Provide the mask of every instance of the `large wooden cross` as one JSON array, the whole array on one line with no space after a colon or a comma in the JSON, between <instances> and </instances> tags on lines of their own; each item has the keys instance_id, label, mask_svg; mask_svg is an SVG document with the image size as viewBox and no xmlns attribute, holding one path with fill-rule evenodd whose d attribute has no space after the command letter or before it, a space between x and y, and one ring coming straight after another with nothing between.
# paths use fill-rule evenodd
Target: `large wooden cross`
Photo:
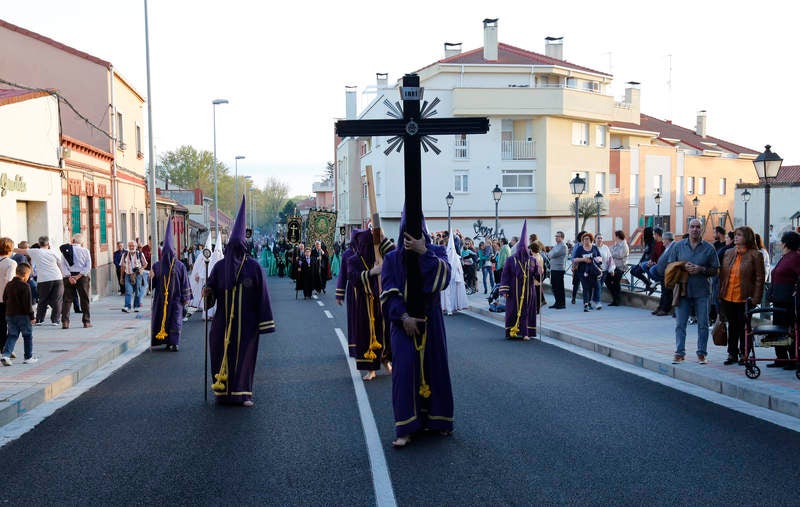
<instances>
[{"instance_id":1,"label":"large wooden cross","mask_svg":"<svg viewBox=\"0 0 800 507\"><path fill-rule=\"evenodd\" d=\"M434 109L439 102L437 97L429 105L427 101L420 108L420 101L423 95L418 74L408 74L403 77L403 83L400 91L403 102L401 111L399 103L384 102L389 108L387 114L396 119L358 120L345 120L336 122L336 132L339 137L393 136L389 139L389 146L385 151L386 156L394 149L404 149L405 212L406 227L405 231L415 238L422 237L422 192L421 169L421 149L434 151L437 155L441 151L435 145L436 139L424 137L432 135L483 134L489 131L489 118L472 117L468 118L430 118L437 113ZM413 317L424 318L424 299L422 295L422 282L416 253L405 250L405 260L407 279L406 299L408 314Z\"/></svg>"}]
</instances>

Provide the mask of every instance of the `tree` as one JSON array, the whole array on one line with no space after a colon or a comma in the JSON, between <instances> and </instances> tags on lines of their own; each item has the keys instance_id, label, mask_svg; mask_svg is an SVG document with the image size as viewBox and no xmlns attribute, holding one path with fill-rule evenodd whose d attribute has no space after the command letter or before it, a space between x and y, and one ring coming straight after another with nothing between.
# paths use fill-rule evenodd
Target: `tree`
<instances>
[{"instance_id":1,"label":"tree","mask_svg":"<svg viewBox=\"0 0 800 507\"><path fill-rule=\"evenodd\" d=\"M157 166L156 172L158 177L180 187L188 189L200 188L205 195L213 197L214 193L214 160L213 153L205 150L199 151L190 145L184 145L174 151L166 152L160 156L160 162ZM218 188L220 180L228 174L228 168L222 163L217 160ZM220 207L222 210L222 195L220 195Z\"/></svg>"},{"instance_id":2,"label":"tree","mask_svg":"<svg viewBox=\"0 0 800 507\"><path fill-rule=\"evenodd\" d=\"M262 224L273 224L277 221L280 221L279 215L287 203L287 197L289 189L288 184L275 178L269 178L263 189L258 190L257 203L258 201L257 214L263 219L255 221Z\"/></svg>"},{"instance_id":3,"label":"tree","mask_svg":"<svg viewBox=\"0 0 800 507\"><path fill-rule=\"evenodd\" d=\"M333 181L335 174L335 166L333 162L327 161L326 166L321 175L321 181L325 182L326 181Z\"/></svg>"},{"instance_id":4,"label":"tree","mask_svg":"<svg viewBox=\"0 0 800 507\"><path fill-rule=\"evenodd\" d=\"M586 224L589 219L596 218L598 211L598 207L593 197L583 197L585 198L580 198L578 206L578 215L583 219L579 230L586 230ZM600 214L607 212L608 208L605 202L602 202L600 206ZM570 204L570 211L573 217L575 214L575 204L574 200Z\"/></svg>"}]
</instances>

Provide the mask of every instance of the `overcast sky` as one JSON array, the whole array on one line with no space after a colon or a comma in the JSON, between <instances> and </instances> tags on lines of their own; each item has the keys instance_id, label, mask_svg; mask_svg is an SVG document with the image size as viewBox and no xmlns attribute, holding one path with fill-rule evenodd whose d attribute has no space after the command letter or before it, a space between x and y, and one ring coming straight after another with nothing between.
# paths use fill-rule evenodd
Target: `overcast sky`
<instances>
[{"instance_id":1,"label":"overcast sky","mask_svg":"<svg viewBox=\"0 0 800 507\"><path fill-rule=\"evenodd\" d=\"M217 152L220 160L233 168L235 155L243 155L238 172L251 175L261 185L270 175L290 183L290 194L307 194L334 155L333 122L344 116L346 84L358 86L359 94L375 82L375 72L388 72L390 83L443 57L443 42L462 42L464 52L483 46L483 18L498 18L499 41L543 54L545 36L564 37L564 58L570 62L614 75L613 95L622 97L625 81L641 81L643 113L694 129L698 109L708 111L708 134L761 152L768 142L787 164L800 164L800 144L796 139L800 105L796 90L800 79L796 19L786 1L676 1L665 3L630 1L603 2L580 0L565 2L504 1L414 2L304 2L149 0L149 11L154 139L157 154L188 144L200 149L212 150L212 99L226 98L231 104L217 106ZM143 95L147 95L143 0L39 0L35 2L3 2L1 18L110 62Z\"/></svg>"}]
</instances>

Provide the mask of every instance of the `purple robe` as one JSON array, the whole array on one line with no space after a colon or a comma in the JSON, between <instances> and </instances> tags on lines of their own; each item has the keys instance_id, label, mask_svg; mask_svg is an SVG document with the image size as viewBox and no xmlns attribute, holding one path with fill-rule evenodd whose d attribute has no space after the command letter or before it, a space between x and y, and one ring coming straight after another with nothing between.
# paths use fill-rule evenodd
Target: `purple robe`
<instances>
[{"instance_id":1,"label":"purple robe","mask_svg":"<svg viewBox=\"0 0 800 507\"><path fill-rule=\"evenodd\" d=\"M349 246L342 254L342 258L336 288L336 296L337 303L344 301L347 313L347 328L348 352L350 357L356 357L356 343L353 320L355 314L349 310L355 307L354 290L352 286L348 284L347 271L347 267L348 259L354 254L352 249Z\"/></svg>"},{"instance_id":2,"label":"purple robe","mask_svg":"<svg viewBox=\"0 0 800 507\"><path fill-rule=\"evenodd\" d=\"M346 270L348 282L353 292L352 304L348 303L348 321L352 326L350 330L355 342L355 355L357 370L376 371L380 369L382 361L391 361L391 349L387 334L381 306L379 287L379 276L370 276L369 271L375 264L374 248L372 242L372 231L360 231L355 239L353 253L348 257ZM388 239L384 239L379 247L383 256L395 247Z\"/></svg>"},{"instance_id":3,"label":"purple robe","mask_svg":"<svg viewBox=\"0 0 800 507\"><path fill-rule=\"evenodd\" d=\"M165 256L164 260L155 263L151 272L152 282L151 341L151 346L166 345L179 345L183 319L184 306L192 300L192 293L187 270L184 264L172 256ZM164 331L168 334L163 340L156 337L162 327L162 322L164 322ZM168 298L166 310L166 320L164 321L164 299L165 289L168 289ZM171 275L170 272L170 264L172 264Z\"/></svg>"},{"instance_id":4,"label":"purple robe","mask_svg":"<svg viewBox=\"0 0 800 507\"><path fill-rule=\"evenodd\" d=\"M217 263L208 278L207 287L211 290L210 303L217 302L217 312L212 323L209 339L211 370L215 383L212 387L218 403L240 404L252 400L254 371L258 352L259 335L275 331L265 274L256 260L245 256L244 248L234 250L229 248L224 259ZM220 384L217 376L223 369L223 357L228 378ZM225 337L227 328L231 330L226 352Z\"/></svg>"},{"instance_id":5,"label":"purple robe","mask_svg":"<svg viewBox=\"0 0 800 507\"><path fill-rule=\"evenodd\" d=\"M503 267L499 290L501 294L506 296L505 319L505 336L509 339L536 336L537 302L537 295L534 284L534 280L539 278L539 269L536 260L531 256L525 256L522 260L516 252L507 259ZM527 280L524 276L527 271Z\"/></svg>"},{"instance_id":6,"label":"purple robe","mask_svg":"<svg viewBox=\"0 0 800 507\"><path fill-rule=\"evenodd\" d=\"M386 254L382 271L382 300L384 315L389 322L393 361L392 380L392 399L394 412L396 436L401 437L426 428L442 431L453 431L453 398L448 363L445 327L440 306L440 292L448 286L450 279L450 267L444 247L428 243L427 252L419 256L425 312L427 323L424 345L422 336L410 337L405 333L401 319L406 310L405 294L406 280L403 247ZM430 395L419 394L424 380ZM415 349L419 346L423 355Z\"/></svg>"}]
</instances>

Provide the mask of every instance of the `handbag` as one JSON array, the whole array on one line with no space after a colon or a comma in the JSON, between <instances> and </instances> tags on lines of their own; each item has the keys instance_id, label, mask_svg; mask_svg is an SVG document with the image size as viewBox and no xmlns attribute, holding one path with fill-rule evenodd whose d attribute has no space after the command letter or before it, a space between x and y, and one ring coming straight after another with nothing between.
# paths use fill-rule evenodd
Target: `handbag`
<instances>
[{"instance_id":1,"label":"handbag","mask_svg":"<svg viewBox=\"0 0 800 507\"><path fill-rule=\"evenodd\" d=\"M727 346L728 341L727 330L727 325L722 319L718 319L714 325L712 331L713 343L717 346Z\"/></svg>"}]
</instances>

